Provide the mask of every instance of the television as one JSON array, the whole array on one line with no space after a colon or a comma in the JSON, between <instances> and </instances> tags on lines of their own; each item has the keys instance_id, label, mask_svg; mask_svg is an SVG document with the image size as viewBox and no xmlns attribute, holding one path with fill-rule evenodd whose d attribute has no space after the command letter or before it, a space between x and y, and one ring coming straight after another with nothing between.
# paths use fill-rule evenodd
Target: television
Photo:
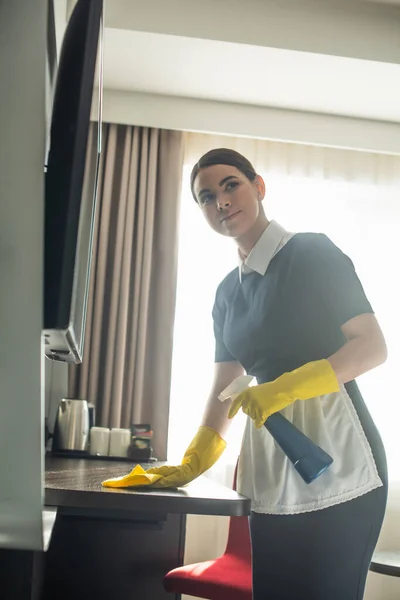
<instances>
[{"instance_id":1,"label":"television","mask_svg":"<svg viewBox=\"0 0 400 600\"><path fill-rule=\"evenodd\" d=\"M51 67L54 61L49 60L50 70L50 84L53 75L55 81L45 168L44 286L43 337L45 354L49 359L70 363L81 363L83 358L86 317L91 266L94 223L96 210L101 142L102 83L103 61L103 0L78 0L68 21L63 39L58 66ZM89 131L94 89L98 95L98 110L97 119L92 125L96 139L97 148L94 154L89 152ZM53 17L51 0L49 4L49 16ZM99 83L95 86L96 77Z\"/></svg>"}]
</instances>

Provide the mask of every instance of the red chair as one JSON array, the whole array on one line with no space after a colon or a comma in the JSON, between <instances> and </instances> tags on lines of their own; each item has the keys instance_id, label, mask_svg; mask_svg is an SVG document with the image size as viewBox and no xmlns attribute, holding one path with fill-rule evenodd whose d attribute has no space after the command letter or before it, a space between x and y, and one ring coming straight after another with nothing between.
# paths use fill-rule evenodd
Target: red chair
<instances>
[{"instance_id":1,"label":"red chair","mask_svg":"<svg viewBox=\"0 0 400 600\"><path fill-rule=\"evenodd\" d=\"M189 595L210 600L252 600L251 548L250 544L249 525L247 517L230 517L227 546L223 555L216 559L183 566L172 570L165 576L164 587L166 591ZM236 470L235 472L233 489L236 489Z\"/></svg>"}]
</instances>

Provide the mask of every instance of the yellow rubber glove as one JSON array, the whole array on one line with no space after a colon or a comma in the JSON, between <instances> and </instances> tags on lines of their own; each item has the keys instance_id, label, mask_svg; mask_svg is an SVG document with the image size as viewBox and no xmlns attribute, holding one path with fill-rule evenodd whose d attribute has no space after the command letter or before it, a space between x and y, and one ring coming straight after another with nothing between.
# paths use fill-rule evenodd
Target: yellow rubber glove
<instances>
[{"instance_id":1,"label":"yellow rubber glove","mask_svg":"<svg viewBox=\"0 0 400 600\"><path fill-rule=\"evenodd\" d=\"M330 393L338 392L340 388L336 375L328 360L324 359L317 361L310 362L291 372L285 373L273 381L248 388L234 399L228 413L228 418L233 418L240 409L254 420L256 428L261 428L268 417L284 408L297 400L305 400Z\"/></svg>"},{"instance_id":2,"label":"yellow rubber glove","mask_svg":"<svg viewBox=\"0 0 400 600\"><path fill-rule=\"evenodd\" d=\"M214 429L206 426L201 426L185 453L181 465L175 466L164 465L164 466L151 468L145 471L139 466L135 467L131 473L123 477L106 480L102 485L108 487L121 487L150 486L160 488L176 488L187 484L210 468L218 459L226 448L226 443Z\"/></svg>"}]
</instances>

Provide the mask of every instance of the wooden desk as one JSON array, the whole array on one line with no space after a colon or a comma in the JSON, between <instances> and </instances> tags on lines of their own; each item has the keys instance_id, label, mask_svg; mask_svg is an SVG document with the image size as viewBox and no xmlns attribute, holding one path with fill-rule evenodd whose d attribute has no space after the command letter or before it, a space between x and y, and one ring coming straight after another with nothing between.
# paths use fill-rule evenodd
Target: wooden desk
<instances>
[{"instance_id":1,"label":"wooden desk","mask_svg":"<svg viewBox=\"0 0 400 600\"><path fill-rule=\"evenodd\" d=\"M250 513L250 501L237 493L202 476L185 488L177 490L125 489L102 488L101 481L127 473L134 466L129 463L79 459L51 458L46 461L45 505L58 508L57 518L46 560L43 600L109 600L113 598L123 598L127 600L166 600L172 597L163 590L163 576L171 569L183 564L186 518L187 514L242 516Z\"/></svg>"},{"instance_id":2,"label":"wooden desk","mask_svg":"<svg viewBox=\"0 0 400 600\"><path fill-rule=\"evenodd\" d=\"M108 478L117 477L128 473L136 463L100 460L55 458L46 458L45 495L45 506L63 507L82 512L86 510L158 511L173 514L194 514L244 516L250 513L250 500L223 486L213 482L205 477L200 477L184 488L176 490L167 489L135 488L128 489L106 488L102 487L101 482ZM141 463L144 468L155 467L157 463L147 464Z\"/></svg>"}]
</instances>

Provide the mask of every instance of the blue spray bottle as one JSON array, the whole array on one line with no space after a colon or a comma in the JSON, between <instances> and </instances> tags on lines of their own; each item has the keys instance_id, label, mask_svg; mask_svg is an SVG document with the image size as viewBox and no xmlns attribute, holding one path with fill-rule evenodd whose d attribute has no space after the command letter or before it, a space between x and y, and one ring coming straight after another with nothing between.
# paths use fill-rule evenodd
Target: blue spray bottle
<instances>
[{"instance_id":1,"label":"blue spray bottle","mask_svg":"<svg viewBox=\"0 0 400 600\"><path fill-rule=\"evenodd\" d=\"M312 482L328 468L333 461L332 457L312 441L285 418L282 414L278 412L270 416L264 424L293 465L296 470L307 484ZM248 387L253 378L252 376L245 375L237 378L219 395L219 400L224 401L229 398L233 399Z\"/></svg>"}]
</instances>

